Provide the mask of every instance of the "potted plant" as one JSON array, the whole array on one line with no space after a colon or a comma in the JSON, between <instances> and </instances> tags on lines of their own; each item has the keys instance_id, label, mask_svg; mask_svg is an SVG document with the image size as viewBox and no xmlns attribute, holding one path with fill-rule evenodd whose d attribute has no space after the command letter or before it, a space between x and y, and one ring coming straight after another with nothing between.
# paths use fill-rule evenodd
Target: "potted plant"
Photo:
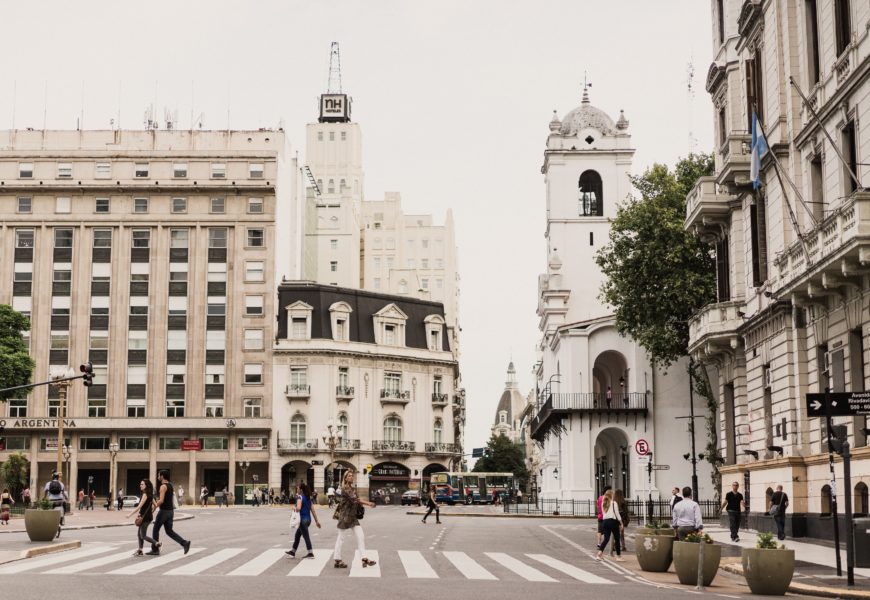
<instances>
[{"instance_id":1,"label":"potted plant","mask_svg":"<svg viewBox=\"0 0 870 600\"><path fill-rule=\"evenodd\" d=\"M703 585L708 586L714 579L719 567L721 556L721 546L714 544L712 538L705 533L696 532L686 535L683 541L675 541L673 547L673 563L680 583L686 585L696 585L698 580L699 554L699 544L704 544L703 569Z\"/></svg>"},{"instance_id":2,"label":"potted plant","mask_svg":"<svg viewBox=\"0 0 870 600\"><path fill-rule=\"evenodd\" d=\"M638 529L635 538L635 551L638 562L642 570L650 572L666 572L672 563L673 529L665 524L654 521L650 521L645 528Z\"/></svg>"},{"instance_id":3,"label":"potted plant","mask_svg":"<svg viewBox=\"0 0 870 600\"><path fill-rule=\"evenodd\" d=\"M36 504L36 508L25 510L25 525L26 531L30 540L40 542L52 541L58 534L60 527L61 514L45 497L41 501Z\"/></svg>"},{"instance_id":4,"label":"potted plant","mask_svg":"<svg viewBox=\"0 0 870 600\"><path fill-rule=\"evenodd\" d=\"M756 548L743 548L742 553L742 563L744 576L752 593L760 595L784 595L788 589L794 572L795 559L794 550L786 549L784 545L780 545L775 541L773 532L758 532Z\"/></svg>"}]
</instances>

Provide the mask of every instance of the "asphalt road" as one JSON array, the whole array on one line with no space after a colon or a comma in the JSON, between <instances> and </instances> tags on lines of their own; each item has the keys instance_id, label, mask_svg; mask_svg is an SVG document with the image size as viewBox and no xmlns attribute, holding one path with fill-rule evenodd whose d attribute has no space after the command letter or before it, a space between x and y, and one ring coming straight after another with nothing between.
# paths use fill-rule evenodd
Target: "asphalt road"
<instances>
[{"instance_id":1,"label":"asphalt road","mask_svg":"<svg viewBox=\"0 0 870 600\"><path fill-rule=\"evenodd\" d=\"M663 598L683 593L650 585L617 563L593 561L594 522L519 518L448 517L438 526L431 517L427 525L397 506L369 509L363 522L369 556L378 560L378 566L363 569L358 556L352 561L357 542L349 535L345 540L343 557L352 567L335 570L331 556L337 532L329 511L321 511L323 529L311 529L316 559L291 559L282 553L288 548L289 510L281 508L248 508L194 511L195 519L178 522L175 530L192 541L191 553L184 557L179 546L162 534L164 545L161 557L132 557L136 544L134 527L119 527L65 532L63 539L81 539L82 549L0 565L0 590L9 598L61 597L65 600L136 599L174 597L201 599L245 597L330 597L377 598L460 597L478 600L540 597L541 593L574 597L589 596Z\"/></svg>"}]
</instances>

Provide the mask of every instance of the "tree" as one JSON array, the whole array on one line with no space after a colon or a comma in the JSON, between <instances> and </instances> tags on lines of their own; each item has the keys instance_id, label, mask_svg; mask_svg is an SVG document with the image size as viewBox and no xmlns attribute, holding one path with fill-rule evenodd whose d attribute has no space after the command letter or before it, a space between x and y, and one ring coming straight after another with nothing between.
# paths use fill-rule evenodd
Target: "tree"
<instances>
[{"instance_id":1,"label":"tree","mask_svg":"<svg viewBox=\"0 0 870 600\"><path fill-rule=\"evenodd\" d=\"M13 498L19 498L23 489L29 485L29 473L30 465L29 461L25 455L21 453L12 453L8 457L6 461L0 464L0 479L5 487L8 487Z\"/></svg>"},{"instance_id":2,"label":"tree","mask_svg":"<svg viewBox=\"0 0 870 600\"><path fill-rule=\"evenodd\" d=\"M512 472L520 489L525 489L529 476L525 463L525 453L522 445L511 441L506 436L493 434L487 444L482 457L478 459L473 469L474 472Z\"/></svg>"},{"instance_id":3,"label":"tree","mask_svg":"<svg viewBox=\"0 0 870 600\"><path fill-rule=\"evenodd\" d=\"M14 310L11 306L0 304L0 388L14 387L30 383L33 370L35 365L28 352L28 348L22 332L30 330L30 320L24 315ZM25 396L26 392L20 390L0 394L0 401Z\"/></svg>"}]
</instances>

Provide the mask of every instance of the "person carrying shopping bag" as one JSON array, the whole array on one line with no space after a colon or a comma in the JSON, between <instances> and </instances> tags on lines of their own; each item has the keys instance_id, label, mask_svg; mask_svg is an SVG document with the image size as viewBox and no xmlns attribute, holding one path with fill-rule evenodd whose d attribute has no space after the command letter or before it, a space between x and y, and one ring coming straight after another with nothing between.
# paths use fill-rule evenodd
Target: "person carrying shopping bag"
<instances>
[{"instance_id":1,"label":"person carrying shopping bag","mask_svg":"<svg viewBox=\"0 0 870 600\"><path fill-rule=\"evenodd\" d=\"M319 529L321 525L311 501L309 488L305 482L301 482L297 488L297 501L295 510L298 515L298 524L296 530L292 549L285 553L291 557L295 557L296 551L300 543L300 539L304 538L307 551L307 555L303 558L314 558L311 541L308 529L313 518Z\"/></svg>"}]
</instances>

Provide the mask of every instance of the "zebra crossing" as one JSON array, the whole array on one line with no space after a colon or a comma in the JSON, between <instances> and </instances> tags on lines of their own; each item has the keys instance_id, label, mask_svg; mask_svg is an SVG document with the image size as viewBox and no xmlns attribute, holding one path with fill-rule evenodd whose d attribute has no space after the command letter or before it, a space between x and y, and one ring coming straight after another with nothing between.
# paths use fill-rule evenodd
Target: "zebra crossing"
<instances>
[{"instance_id":1,"label":"zebra crossing","mask_svg":"<svg viewBox=\"0 0 870 600\"><path fill-rule=\"evenodd\" d=\"M375 579L404 577L410 579L455 579L549 583L579 582L604 585L618 583L601 575L615 576L598 565L591 565L600 575L545 554L493 552L474 554L458 551L419 551L415 550L383 551L368 550L367 555L376 565L363 568L358 550L348 569L332 569L332 552L326 549L315 550L313 559L289 559L284 552L285 548L253 549L239 547L219 548L192 547L187 556L180 550L167 552L158 557L132 557L133 546L107 543L84 544L80 549L0 565L0 583L3 576L32 573L51 575L136 575L144 573L174 576L216 576L239 577L270 576L310 577L330 576Z\"/></svg>"}]
</instances>

